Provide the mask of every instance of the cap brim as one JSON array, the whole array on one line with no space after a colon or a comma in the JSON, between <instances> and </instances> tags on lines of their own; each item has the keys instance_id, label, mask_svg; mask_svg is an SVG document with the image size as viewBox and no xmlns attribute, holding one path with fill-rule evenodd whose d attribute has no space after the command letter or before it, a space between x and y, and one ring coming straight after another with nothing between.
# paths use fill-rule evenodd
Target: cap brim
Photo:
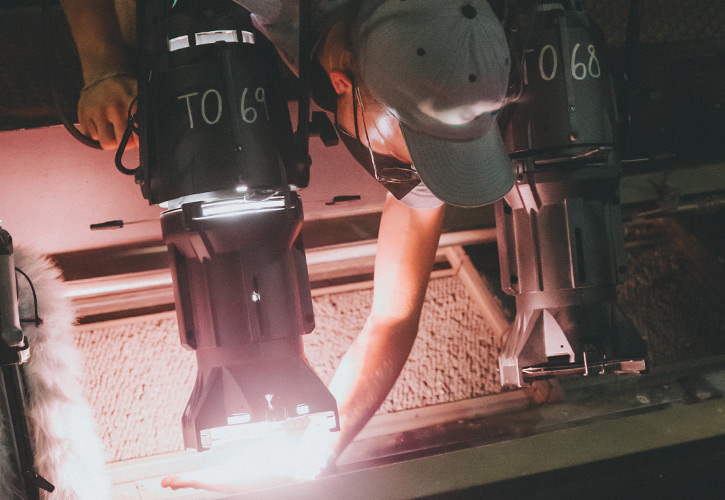
<instances>
[{"instance_id":1,"label":"cap brim","mask_svg":"<svg viewBox=\"0 0 725 500\"><path fill-rule=\"evenodd\" d=\"M472 141L462 142L445 140L413 130L402 123L400 125L415 167L422 181L436 197L449 204L464 207L474 207L492 203L507 194L513 186L515 174L511 162L505 149L499 128L494 121L483 136Z\"/></svg>"}]
</instances>

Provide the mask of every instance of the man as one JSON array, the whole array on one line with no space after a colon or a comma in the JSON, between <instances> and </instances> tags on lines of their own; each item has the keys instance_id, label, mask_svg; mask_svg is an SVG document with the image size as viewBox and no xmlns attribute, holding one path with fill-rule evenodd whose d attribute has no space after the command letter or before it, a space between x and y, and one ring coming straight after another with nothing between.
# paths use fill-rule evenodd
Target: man
<instances>
[{"instance_id":1,"label":"man","mask_svg":"<svg viewBox=\"0 0 725 500\"><path fill-rule=\"evenodd\" d=\"M504 102L510 65L509 52L501 25L485 0L321 0L316 4L314 27L318 36L313 55L329 79L338 132L353 156L393 193L386 200L379 230L371 313L361 333L344 357L329 387L339 405L341 429L332 450L336 457L371 418L392 387L406 361L416 336L422 305L439 238L445 203L463 206L481 206L504 196L513 185L513 174L494 116ZM109 0L62 0L82 59L86 85L78 107L82 127L105 147L115 147L124 129L126 112L136 91L126 58L110 38L120 36ZM234 0L252 12L255 24L275 45L282 58L296 70L298 3L280 0ZM93 15L97 23L86 21Z\"/></svg>"}]
</instances>

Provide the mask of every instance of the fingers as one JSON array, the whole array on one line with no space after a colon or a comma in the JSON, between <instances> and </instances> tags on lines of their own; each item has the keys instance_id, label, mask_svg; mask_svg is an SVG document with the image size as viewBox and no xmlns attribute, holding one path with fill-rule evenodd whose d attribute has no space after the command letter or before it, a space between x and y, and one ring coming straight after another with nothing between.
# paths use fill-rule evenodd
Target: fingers
<instances>
[{"instance_id":1,"label":"fingers","mask_svg":"<svg viewBox=\"0 0 725 500\"><path fill-rule=\"evenodd\" d=\"M107 120L96 124L98 132L98 140L103 149L113 149L117 148L120 141L120 135L117 139L114 129L121 125Z\"/></svg>"},{"instance_id":2,"label":"fingers","mask_svg":"<svg viewBox=\"0 0 725 500\"><path fill-rule=\"evenodd\" d=\"M126 129L128 119L126 114L121 114L124 104L120 104L113 107L105 107L86 108L81 110L79 105L79 118L81 131L93 139L98 141L103 149L114 149L118 148ZM128 140L126 148L131 149L137 147L138 141L135 132Z\"/></svg>"},{"instance_id":3,"label":"fingers","mask_svg":"<svg viewBox=\"0 0 725 500\"><path fill-rule=\"evenodd\" d=\"M80 108L79 109L79 128L82 133L87 136L94 140L98 141L98 133L95 121L90 118L86 116L82 116Z\"/></svg>"},{"instance_id":4,"label":"fingers","mask_svg":"<svg viewBox=\"0 0 725 500\"><path fill-rule=\"evenodd\" d=\"M176 476L169 476L162 479L161 484L162 487L167 488L174 490L185 488L203 489L203 483L197 481L189 480L185 480Z\"/></svg>"},{"instance_id":5,"label":"fingers","mask_svg":"<svg viewBox=\"0 0 725 500\"><path fill-rule=\"evenodd\" d=\"M177 476L169 476L162 479L161 484L162 488L169 488L173 490L188 488L213 492L229 494L234 494L246 492L253 488L249 486L240 484L228 484L228 482L211 482Z\"/></svg>"},{"instance_id":6,"label":"fingers","mask_svg":"<svg viewBox=\"0 0 725 500\"><path fill-rule=\"evenodd\" d=\"M209 491L216 491L214 485L209 485L199 481L193 480L186 480L182 478L175 476L170 476L164 478L161 483L161 487L168 488L174 490L186 488L203 489Z\"/></svg>"},{"instance_id":7,"label":"fingers","mask_svg":"<svg viewBox=\"0 0 725 500\"><path fill-rule=\"evenodd\" d=\"M102 81L85 89L82 93L78 105L78 114L81 130L91 138L98 141L103 149L117 149L126 130L129 109L136 94L136 80L131 77L123 76ZM138 146L138 140L135 134L132 134L125 148L132 149Z\"/></svg>"}]
</instances>

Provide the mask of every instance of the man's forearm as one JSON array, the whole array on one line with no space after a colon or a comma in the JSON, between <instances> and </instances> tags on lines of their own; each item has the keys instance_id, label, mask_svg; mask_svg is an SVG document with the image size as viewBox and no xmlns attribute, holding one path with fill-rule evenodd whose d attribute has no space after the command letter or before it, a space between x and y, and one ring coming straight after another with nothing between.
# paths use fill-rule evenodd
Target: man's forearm
<instances>
[{"instance_id":1,"label":"man's forearm","mask_svg":"<svg viewBox=\"0 0 725 500\"><path fill-rule=\"evenodd\" d=\"M335 446L336 455L341 453L375 413L390 391L404 366L417 334L418 324L428 282L437 247L444 208L423 211L409 208L388 197L381 222L375 266L374 295L372 310L364 328L341 362L329 387L338 401L342 431Z\"/></svg>"},{"instance_id":2,"label":"man's forearm","mask_svg":"<svg viewBox=\"0 0 725 500\"><path fill-rule=\"evenodd\" d=\"M130 67L121 35L114 7L113 0L60 0L71 29L82 64L84 81L87 86L101 77L123 71L130 71Z\"/></svg>"},{"instance_id":3,"label":"man's forearm","mask_svg":"<svg viewBox=\"0 0 725 500\"><path fill-rule=\"evenodd\" d=\"M335 457L339 455L362 429L384 401L393 386L404 366L417 332L417 321L412 321L407 324L384 324L370 317L356 341L342 360L330 388L334 396L338 399L341 430L334 448ZM362 375L365 380L357 379L357 375Z\"/></svg>"}]
</instances>

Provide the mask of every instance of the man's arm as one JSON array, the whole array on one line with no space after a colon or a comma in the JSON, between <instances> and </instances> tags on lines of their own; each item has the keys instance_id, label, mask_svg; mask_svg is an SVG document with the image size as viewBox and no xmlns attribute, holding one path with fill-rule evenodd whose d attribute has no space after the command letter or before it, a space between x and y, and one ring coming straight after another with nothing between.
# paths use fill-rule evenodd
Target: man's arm
<instances>
[{"instance_id":1,"label":"man's arm","mask_svg":"<svg viewBox=\"0 0 725 500\"><path fill-rule=\"evenodd\" d=\"M78 116L82 130L92 138L98 140L103 148L108 149L117 147L126 127L129 106L136 95L136 78L131 76L132 68L126 53L114 7L113 0L60 0L72 32L83 68L84 87L78 105ZM138 145L134 135L129 140L128 148Z\"/></svg>"},{"instance_id":2,"label":"man's arm","mask_svg":"<svg viewBox=\"0 0 725 500\"><path fill-rule=\"evenodd\" d=\"M405 364L417 334L420 315L440 235L444 207L425 210L409 208L388 195L383 212L379 233L374 275L374 297L370 315L362 331L342 360L330 385L330 389L338 402L341 430L334 447L335 455L339 455L375 413L392 388Z\"/></svg>"}]
</instances>

